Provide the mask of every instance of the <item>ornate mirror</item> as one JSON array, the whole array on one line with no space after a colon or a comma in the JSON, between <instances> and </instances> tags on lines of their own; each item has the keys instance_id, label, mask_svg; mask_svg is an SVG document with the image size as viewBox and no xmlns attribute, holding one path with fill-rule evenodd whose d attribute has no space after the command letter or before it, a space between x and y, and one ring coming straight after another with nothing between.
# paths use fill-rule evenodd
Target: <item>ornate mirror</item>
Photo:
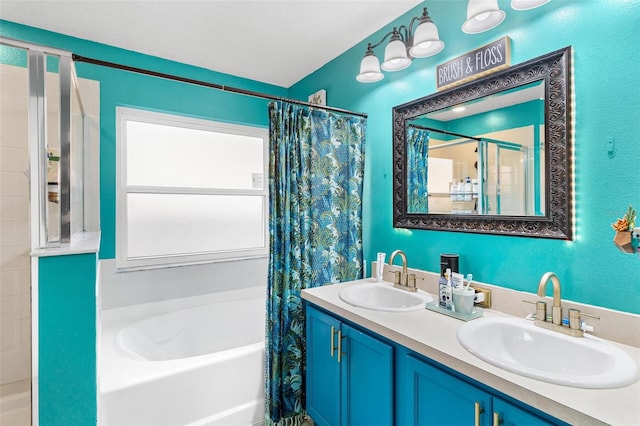
<instances>
[{"instance_id":1,"label":"ornate mirror","mask_svg":"<svg viewBox=\"0 0 640 426\"><path fill-rule=\"evenodd\" d=\"M571 239L571 153L570 46L454 88L439 92L393 108L393 201L394 227Z\"/></svg>"}]
</instances>

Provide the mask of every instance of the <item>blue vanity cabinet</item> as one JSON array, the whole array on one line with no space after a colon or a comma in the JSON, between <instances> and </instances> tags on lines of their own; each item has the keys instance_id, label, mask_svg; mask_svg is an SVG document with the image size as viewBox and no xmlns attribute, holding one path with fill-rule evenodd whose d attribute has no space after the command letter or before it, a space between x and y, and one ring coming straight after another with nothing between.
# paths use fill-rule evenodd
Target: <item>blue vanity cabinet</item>
<instances>
[{"instance_id":1,"label":"blue vanity cabinet","mask_svg":"<svg viewBox=\"0 0 640 426\"><path fill-rule=\"evenodd\" d=\"M393 346L349 325L326 313L307 305L306 312L306 395L307 411L316 425L345 426L373 425L382 426L393 424L394 389L393 380L394 367Z\"/></svg>"},{"instance_id":2,"label":"blue vanity cabinet","mask_svg":"<svg viewBox=\"0 0 640 426\"><path fill-rule=\"evenodd\" d=\"M308 413L317 425L338 425L340 421L340 365L337 361L337 332L341 326L341 322L333 317L307 306L306 311L306 407Z\"/></svg>"},{"instance_id":3,"label":"blue vanity cabinet","mask_svg":"<svg viewBox=\"0 0 640 426\"><path fill-rule=\"evenodd\" d=\"M427 425L474 425L491 426L490 418L491 402L491 395L462 380L452 376L408 353L399 357L398 364L397 389L397 424L418 426Z\"/></svg>"},{"instance_id":4,"label":"blue vanity cabinet","mask_svg":"<svg viewBox=\"0 0 640 426\"><path fill-rule=\"evenodd\" d=\"M498 397L493 397L493 424L503 426L526 426L530 425L537 426L543 426L559 424L564 425L565 423L561 422L555 423L550 421L546 421L537 416Z\"/></svg>"},{"instance_id":5,"label":"blue vanity cabinet","mask_svg":"<svg viewBox=\"0 0 640 426\"><path fill-rule=\"evenodd\" d=\"M410 351L398 349L397 377L396 382L397 389L396 424L401 425L469 425L492 426L546 426L566 424L532 408L528 409L510 402L485 389L441 369L422 359Z\"/></svg>"},{"instance_id":6,"label":"blue vanity cabinet","mask_svg":"<svg viewBox=\"0 0 640 426\"><path fill-rule=\"evenodd\" d=\"M394 372L393 357L394 350L392 346L348 325L342 324L342 332L345 348L342 358L342 425L349 426L393 425L393 411L394 389L393 376Z\"/></svg>"}]
</instances>

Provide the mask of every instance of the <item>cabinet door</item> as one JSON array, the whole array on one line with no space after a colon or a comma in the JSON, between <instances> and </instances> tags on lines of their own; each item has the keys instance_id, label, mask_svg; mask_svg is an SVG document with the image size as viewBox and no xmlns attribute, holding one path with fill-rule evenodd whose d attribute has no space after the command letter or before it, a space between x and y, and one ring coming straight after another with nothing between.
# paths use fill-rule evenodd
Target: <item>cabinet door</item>
<instances>
[{"instance_id":1,"label":"cabinet door","mask_svg":"<svg viewBox=\"0 0 640 426\"><path fill-rule=\"evenodd\" d=\"M342 383L342 426L384 426L393 424L393 397L394 393L393 378L393 347L365 333L359 331L343 323L342 328L343 343L342 348L344 353L341 357Z\"/></svg>"},{"instance_id":2,"label":"cabinet door","mask_svg":"<svg viewBox=\"0 0 640 426\"><path fill-rule=\"evenodd\" d=\"M545 420L525 410L497 397L493 397L493 422L494 426L550 426L556 424Z\"/></svg>"},{"instance_id":3,"label":"cabinet door","mask_svg":"<svg viewBox=\"0 0 640 426\"><path fill-rule=\"evenodd\" d=\"M397 405L397 425L478 425L489 426L491 422L491 395L409 354L405 354L399 361Z\"/></svg>"},{"instance_id":4,"label":"cabinet door","mask_svg":"<svg viewBox=\"0 0 640 426\"><path fill-rule=\"evenodd\" d=\"M316 425L336 426L340 424L340 365L337 361L337 352L338 334L341 324L339 320L310 307L306 308L306 399L307 411Z\"/></svg>"}]
</instances>

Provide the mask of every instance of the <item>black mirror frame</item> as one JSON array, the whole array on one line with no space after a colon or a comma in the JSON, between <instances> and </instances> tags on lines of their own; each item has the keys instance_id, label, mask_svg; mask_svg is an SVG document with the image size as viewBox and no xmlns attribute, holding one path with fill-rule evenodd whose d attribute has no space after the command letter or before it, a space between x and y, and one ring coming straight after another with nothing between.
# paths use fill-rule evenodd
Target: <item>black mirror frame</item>
<instances>
[{"instance_id":1,"label":"black mirror frame","mask_svg":"<svg viewBox=\"0 0 640 426\"><path fill-rule=\"evenodd\" d=\"M508 68L477 80L400 105L393 108L393 227L402 228L494 234L572 240L572 156L571 81L571 46ZM472 100L539 80L545 80L545 174L547 189L545 216L456 215L452 214L416 214L407 212L406 147L406 122L420 116L456 104Z\"/></svg>"}]
</instances>

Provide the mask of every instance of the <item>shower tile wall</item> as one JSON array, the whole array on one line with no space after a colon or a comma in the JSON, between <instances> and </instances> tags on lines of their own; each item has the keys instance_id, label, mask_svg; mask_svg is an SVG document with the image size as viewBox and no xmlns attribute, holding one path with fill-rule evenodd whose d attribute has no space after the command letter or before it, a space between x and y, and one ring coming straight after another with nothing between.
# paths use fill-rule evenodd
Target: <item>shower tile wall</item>
<instances>
[{"instance_id":1,"label":"shower tile wall","mask_svg":"<svg viewBox=\"0 0 640 426\"><path fill-rule=\"evenodd\" d=\"M27 69L8 65L0 65L0 397L29 391L31 378L30 269L29 181L26 173L29 169L28 138L28 84Z\"/></svg>"}]
</instances>

